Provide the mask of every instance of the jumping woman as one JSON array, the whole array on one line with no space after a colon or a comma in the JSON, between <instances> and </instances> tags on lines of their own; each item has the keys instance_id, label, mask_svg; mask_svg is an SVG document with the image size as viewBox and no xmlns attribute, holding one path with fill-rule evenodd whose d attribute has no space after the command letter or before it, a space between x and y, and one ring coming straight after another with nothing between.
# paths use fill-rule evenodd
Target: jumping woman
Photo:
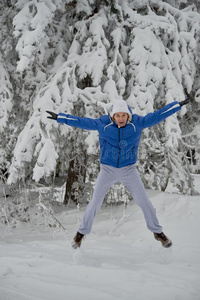
<instances>
[{"instance_id":1,"label":"jumping woman","mask_svg":"<svg viewBox=\"0 0 200 300\"><path fill-rule=\"evenodd\" d=\"M123 183L131 193L135 201L139 205L143 212L147 227L154 235L155 239L161 242L166 249L172 245L172 241L164 234L157 218L155 210L147 195L145 189L135 165L137 158L138 148L141 136L142 130L148 127L154 126L173 114L179 111L183 105L187 104L190 101L187 99L180 102L175 101L152 113L149 113L145 116L140 116L132 113L124 100L116 100L110 109L109 115L104 115L97 119L83 117L73 116L69 114L61 113L57 114L53 112L46 111L51 115L47 118L55 120L59 123L87 130L97 130L99 134L100 154L100 171L94 189L93 196L85 210L82 221L74 238L72 246L76 248L81 246L82 238L90 233L97 210L101 207L106 194L111 186L119 182Z\"/></svg>"}]
</instances>

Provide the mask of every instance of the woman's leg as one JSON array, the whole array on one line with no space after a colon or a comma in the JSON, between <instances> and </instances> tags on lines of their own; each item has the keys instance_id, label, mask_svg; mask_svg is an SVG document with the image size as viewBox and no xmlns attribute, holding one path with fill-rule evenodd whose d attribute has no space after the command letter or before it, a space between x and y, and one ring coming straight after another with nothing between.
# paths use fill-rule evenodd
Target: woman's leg
<instances>
[{"instance_id":1,"label":"woman's leg","mask_svg":"<svg viewBox=\"0 0 200 300\"><path fill-rule=\"evenodd\" d=\"M141 208L143 212L148 229L152 232L156 233L160 233L162 232L162 228L159 224L154 207L153 206L149 199L136 167L133 165L124 168L121 180L122 182L128 189L130 191L136 202Z\"/></svg>"},{"instance_id":2,"label":"woman's leg","mask_svg":"<svg viewBox=\"0 0 200 300\"><path fill-rule=\"evenodd\" d=\"M97 210L101 207L102 204L106 194L109 189L115 182L114 178L114 174L115 172L113 167L105 165L101 165L100 173L99 173L94 189L93 196L86 208L83 218L82 222L78 230L81 234L86 235L90 233Z\"/></svg>"}]
</instances>

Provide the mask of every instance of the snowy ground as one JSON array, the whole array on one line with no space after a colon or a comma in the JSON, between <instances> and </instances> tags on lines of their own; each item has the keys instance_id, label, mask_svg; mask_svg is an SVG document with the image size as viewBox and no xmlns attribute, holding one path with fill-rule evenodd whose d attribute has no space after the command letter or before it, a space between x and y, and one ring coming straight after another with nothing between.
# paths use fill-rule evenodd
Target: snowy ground
<instances>
[{"instance_id":1,"label":"snowy ground","mask_svg":"<svg viewBox=\"0 0 200 300\"><path fill-rule=\"evenodd\" d=\"M200 196L186 196L163 193L155 191L147 191L156 210L158 217L164 228L164 232L173 240L173 246L168 249L163 248L146 228L141 211L134 202L129 203L126 211L122 206L102 208L96 218L92 233L83 241L82 248L78 250L72 250L71 241L75 233L83 211L77 215L76 209L70 209L55 215L70 233L66 237L62 231L45 231L43 227L32 228L28 225L24 225L4 235L1 227L0 252L0 300L91 300L147 300L200 300L200 241L199 237L200 219ZM196 175L196 188L200 187L200 177Z\"/></svg>"}]
</instances>

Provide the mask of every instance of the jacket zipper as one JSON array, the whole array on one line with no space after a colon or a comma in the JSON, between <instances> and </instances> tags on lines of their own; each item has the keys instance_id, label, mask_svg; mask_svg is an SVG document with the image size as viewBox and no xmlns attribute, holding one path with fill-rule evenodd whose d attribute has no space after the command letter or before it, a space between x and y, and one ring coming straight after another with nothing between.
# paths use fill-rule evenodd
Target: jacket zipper
<instances>
[{"instance_id":1,"label":"jacket zipper","mask_svg":"<svg viewBox=\"0 0 200 300\"><path fill-rule=\"evenodd\" d=\"M118 157L117 164L117 168L119 168L119 164L120 152L120 127L118 127L118 131L119 143Z\"/></svg>"}]
</instances>

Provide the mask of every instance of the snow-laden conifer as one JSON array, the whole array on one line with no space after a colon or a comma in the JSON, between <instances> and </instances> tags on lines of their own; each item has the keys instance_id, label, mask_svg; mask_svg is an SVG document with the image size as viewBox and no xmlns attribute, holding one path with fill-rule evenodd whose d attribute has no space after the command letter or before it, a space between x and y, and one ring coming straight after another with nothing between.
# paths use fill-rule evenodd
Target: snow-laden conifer
<instances>
[{"instance_id":1,"label":"snow-laden conifer","mask_svg":"<svg viewBox=\"0 0 200 300\"><path fill-rule=\"evenodd\" d=\"M116 99L125 99L136 114L144 115L157 109L174 100L179 101L184 100L187 96L200 88L196 82L196 77L198 73L199 55L197 50L200 26L199 15L193 6L180 10L177 3L173 6L169 3L155 0L149 1L100 1L63 1L31 1L27 4L20 1L21 5L14 19L14 36L17 41L16 50L19 56L16 68L21 74L21 78L24 89L32 101L28 103L30 114L29 118L18 138L14 152L12 165L10 169L9 183L11 183L31 175L34 180L38 181L52 174L60 174L68 173L68 181L74 176L74 182L81 182L80 191L86 182L92 178L92 172L88 164L93 164L97 168L99 160L90 159L98 154L97 137L94 132L87 132L65 126L59 126L54 122L47 119L46 110L75 114L95 118L100 117ZM192 188L186 155L188 149L182 136L187 132L186 117L194 113L183 108L179 114L173 116L158 126L145 130L141 143L138 167L147 186L153 188L165 190L171 186L178 187L179 192L190 192ZM46 8L44 18L39 18L43 5ZM195 104L198 109L198 95ZM30 90L25 83L30 83ZM190 119L188 126L193 126ZM196 147L195 154L200 151ZM196 117L197 127L199 121ZM73 181L70 185L72 191Z\"/></svg>"}]
</instances>

